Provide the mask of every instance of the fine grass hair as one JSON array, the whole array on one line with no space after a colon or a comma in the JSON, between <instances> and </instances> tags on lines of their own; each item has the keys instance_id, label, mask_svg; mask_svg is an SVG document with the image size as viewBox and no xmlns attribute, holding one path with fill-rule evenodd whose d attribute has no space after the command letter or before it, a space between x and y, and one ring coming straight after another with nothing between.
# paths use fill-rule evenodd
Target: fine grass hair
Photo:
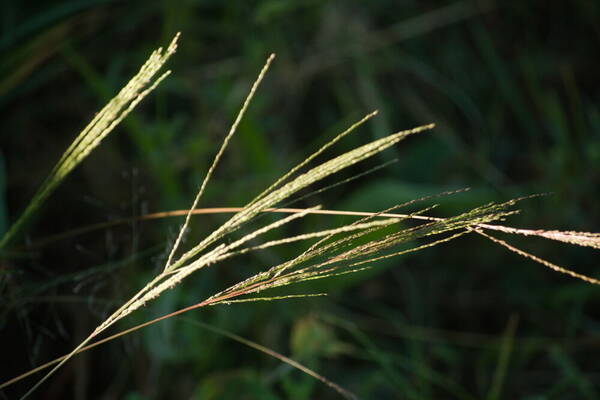
<instances>
[{"instance_id":1,"label":"fine grass hair","mask_svg":"<svg viewBox=\"0 0 600 400\"><path fill-rule=\"evenodd\" d=\"M318 206L305 209L277 208L301 190L389 148L409 136L434 129L434 123L396 132L349 151L302 172L308 164L333 145L377 115L377 111L371 112L335 137L285 174L243 207L226 210L234 215L203 239L179 255L184 236L194 214L202 212L198 205L217 166L274 59L272 53L259 73L203 180L170 250L162 270L103 321L70 353L42 367L55 366L21 398L26 398L74 355L97 344L94 340L114 324L183 282L192 274L236 256L294 242L316 240L298 255L264 270L204 299L195 305L141 325L141 327L192 309L238 302L269 301L325 295L321 293L262 295L267 290L307 281L353 273L369 268L375 261L417 251L447 242L470 233L476 233L508 249L554 270L593 284L600 284L599 280L574 272L519 249L491 235L490 231L538 237L600 249L600 235L596 233L531 230L496 225L517 212L514 205L528 197L483 205L457 215L444 218L436 218L425 215L432 207L401 214L396 210L415 205L426 198L417 199L376 213L334 212ZM168 71L156 77L159 70L177 49L178 34L165 50L157 49L133 78L90 122L67 149L24 211L0 241L0 250L6 251L28 221L66 176L89 155L112 130L168 75ZM360 216L355 222L325 230L310 232L251 245L256 239L293 221L314 213L349 214ZM289 214L273 222L265 224L233 241L225 239L264 212ZM272 355L324 382L347 398L354 398L353 394L287 357L273 353ZM407 228L399 223L408 220L421 221L415 226ZM222 333L241 342L245 340L229 333ZM4 387L17 381L13 379L0 385ZM261 351L270 351L257 344L253 346Z\"/></svg>"}]
</instances>

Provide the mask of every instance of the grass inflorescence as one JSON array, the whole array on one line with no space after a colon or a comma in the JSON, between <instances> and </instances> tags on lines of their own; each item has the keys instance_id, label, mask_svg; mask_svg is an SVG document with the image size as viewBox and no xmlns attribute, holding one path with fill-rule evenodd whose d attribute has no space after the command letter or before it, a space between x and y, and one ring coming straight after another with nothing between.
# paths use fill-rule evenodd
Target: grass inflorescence
<instances>
[{"instance_id":1,"label":"grass inflorescence","mask_svg":"<svg viewBox=\"0 0 600 400\"><path fill-rule=\"evenodd\" d=\"M319 293L263 295L265 291L313 280L353 273L369 268L377 261L428 248L471 233L477 233L519 254L557 271L594 284L600 281L559 266L515 247L503 240L491 236L490 231L538 237L599 249L600 235L593 233L519 229L496 224L519 211L513 207L520 199L486 204L457 215L443 218L426 215L433 207L425 207L419 211L399 214L397 209L415 205L425 199L418 199L375 213L338 212L317 206L304 209L278 208L301 190L383 151L411 135L431 130L435 124L428 124L394 133L356 148L302 172L307 165L326 150L377 115L376 111L368 114L328 142L285 174L242 208L210 210L208 212L233 212L232 216L220 226L182 254L178 254L192 216L203 211L198 205L219 162L275 56L271 55L260 72L201 184L169 253L162 270L103 321L70 353L42 367L55 366L22 397L27 397L74 355L106 340L94 341L111 326L185 281L192 274L237 256L295 242L317 240L298 255L261 271L201 300L195 305L141 325L135 329L196 308L239 302L280 300L324 295ZM131 111L145 97L167 76L168 72L154 78L158 71L176 49L178 35L164 52L160 49L153 53L134 78L93 119L62 156L26 209L0 241L0 249L5 250L30 218L52 192ZM256 243L257 239L294 221L314 213L353 214L363 217L354 222L337 227ZM265 213L285 212L289 215L258 227L234 241L230 235ZM289 358L275 354L278 358L325 382L346 397L354 397L349 392ZM411 227L402 223L408 221L417 221ZM16 381L12 380L3 384L0 388Z\"/></svg>"}]
</instances>

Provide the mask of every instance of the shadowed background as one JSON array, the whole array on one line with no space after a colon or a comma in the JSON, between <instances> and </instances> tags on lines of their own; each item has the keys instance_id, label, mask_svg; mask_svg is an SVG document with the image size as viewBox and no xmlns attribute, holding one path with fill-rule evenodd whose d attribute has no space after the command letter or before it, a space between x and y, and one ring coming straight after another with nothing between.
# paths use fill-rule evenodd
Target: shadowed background
<instances>
[{"instance_id":1,"label":"shadowed background","mask_svg":"<svg viewBox=\"0 0 600 400\"><path fill-rule=\"evenodd\" d=\"M47 202L0 267L2 359L1 382L70 350L115 308L139 289L163 265L167 246L174 238L182 219L127 223L35 247L37 241L94 223L189 207L206 171L265 59L273 51L276 59L209 186L201 207L241 206L334 135L376 108L380 115L322 156L321 161L393 132L432 122L438 125L324 183L331 184L397 158L396 162L361 178L295 203L298 208L320 204L329 209L373 211L446 190L471 187L471 191L438 199L434 216L452 216L478 205L534 193L553 194L519 203L522 213L505 222L511 227L599 231L600 94L598 68L600 4L590 1L557 2L391 1L187 1L174 2L70 1L3 2L1 6L0 111L2 118L0 173L0 232L13 222L74 136L138 69L153 48L167 44L176 32L182 32L178 51L167 64L174 73L71 175ZM222 306L190 312L185 319L173 318L76 357L45 385L38 398L107 398L288 399L339 398L335 391L283 363L195 324L194 319L232 332L296 359L363 398L454 398L599 399L600 371L593 361L600 355L599 290L593 286L559 275L479 237L467 236L456 241L385 262L366 272L286 289L286 293L329 291L329 297ZM122 329L194 303L252 273L288 259L307 247L305 243L237 259L203 271L118 325ZM560 265L597 277L598 252L531 238L500 237ZM195 217L185 246L190 246L225 220L225 215ZM330 227L349 219L312 215L280 233L285 234ZM28 379L1 394L12 399L34 383Z\"/></svg>"}]
</instances>

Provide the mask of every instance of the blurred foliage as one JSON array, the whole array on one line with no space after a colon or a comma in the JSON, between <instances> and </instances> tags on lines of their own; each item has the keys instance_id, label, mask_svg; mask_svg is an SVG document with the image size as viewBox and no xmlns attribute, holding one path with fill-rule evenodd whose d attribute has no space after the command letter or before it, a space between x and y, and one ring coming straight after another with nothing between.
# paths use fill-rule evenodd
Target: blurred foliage
<instances>
[{"instance_id":1,"label":"blurred foliage","mask_svg":"<svg viewBox=\"0 0 600 400\"><path fill-rule=\"evenodd\" d=\"M39 216L0 269L2 354L12 362L0 365L3 381L72 349L111 310L142 286L164 262L166 245L174 238L180 220L138 222L81 235L42 247L26 247L50 235L98 222L189 206L203 176L259 68L271 51L278 56L200 206L240 206L339 130L373 109L381 110L376 119L328 152L328 157L389 133L429 122L438 124L433 132L416 136L339 179L397 158L392 166L292 205L374 211L420 196L468 186L472 191L439 199L435 215L449 216L486 202L535 193L553 193L521 204L524 212L506 223L518 227L600 231L600 87L596 56L600 49L600 3L583 0L567 2L387 1L114 1L106 0L21 2L8 0L0 3L0 107L2 126L0 165L0 230L19 215L53 164L80 129L132 75L158 43L166 45L175 32L182 31L179 49L168 65L174 72L49 199ZM328 298L223 306L191 312L191 316L291 356L363 398L449 398L598 399L600 376L596 363L600 333L598 289L547 270L480 238L467 238L390 261L370 271L327 281ZM46 398L194 398L203 399L338 398L338 393L287 365L185 321L170 319L77 357L46 385ZM124 328L194 303L261 268L269 267L304 249L301 245L265 252L208 269L120 325ZM507 238L512 242L546 259L595 276L597 252L533 239ZM188 245L225 219L223 215L195 217ZM334 226L341 218L312 216L291 228L297 231ZM32 383L28 380L4 391L12 399ZM323 289L304 285L297 292Z\"/></svg>"}]
</instances>

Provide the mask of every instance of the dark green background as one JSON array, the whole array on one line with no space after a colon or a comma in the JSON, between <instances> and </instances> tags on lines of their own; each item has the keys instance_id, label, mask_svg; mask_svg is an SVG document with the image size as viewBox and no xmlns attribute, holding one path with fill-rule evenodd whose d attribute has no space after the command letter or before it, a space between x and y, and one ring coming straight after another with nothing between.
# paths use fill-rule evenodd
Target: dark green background
<instances>
[{"instance_id":1,"label":"dark green background","mask_svg":"<svg viewBox=\"0 0 600 400\"><path fill-rule=\"evenodd\" d=\"M163 265L166 245L176 236L179 219L122 225L33 248L25 246L52 235L94 223L189 206L210 162L266 57L273 51L278 55L203 199L202 206L241 206L323 142L375 108L381 115L326 153L322 160L395 131L435 121L436 130L414 137L324 183L330 184L395 158L399 161L380 171L294 204L301 207L323 203L324 208L372 211L441 191L471 186L472 191L438 200L437 216L450 216L481 204L534 193L553 194L518 204L523 212L505 223L516 227L600 231L600 87L599 82L600 2L349 1L6 1L1 4L0 69L1 161L0 229L16 219L69 142L137 70L153 48L167 44L177 30L182 32L179 49L167 66L174 72L57 190L1 263L0 377L3 381L72 349L112 310L139 289ZM435 399L448 398L599 399L600 289L555 273L481 238L469 237L387 262L370 271L309 286L287 288L286 293L329 291L327 298L223 306L191 312L186 319L170 319L75 358L46 384L34 398L217 399L338 399L335 391L283 363L193 324L195 319L236 333L296 359L364 398ZM119 325L122 329L196 302L252 273L293 256L304 248L301 244L231 261L200 273ZM501 236L512 243L556 263L597 277L598 252L534 239ZM187 247L224 221L224 216L195 217ZM280 234L330 227L344 221L338 217L310 217ZM30 379L4 391L5 398L15 398L34 382Z\"/></svg>"}]
</instances>

